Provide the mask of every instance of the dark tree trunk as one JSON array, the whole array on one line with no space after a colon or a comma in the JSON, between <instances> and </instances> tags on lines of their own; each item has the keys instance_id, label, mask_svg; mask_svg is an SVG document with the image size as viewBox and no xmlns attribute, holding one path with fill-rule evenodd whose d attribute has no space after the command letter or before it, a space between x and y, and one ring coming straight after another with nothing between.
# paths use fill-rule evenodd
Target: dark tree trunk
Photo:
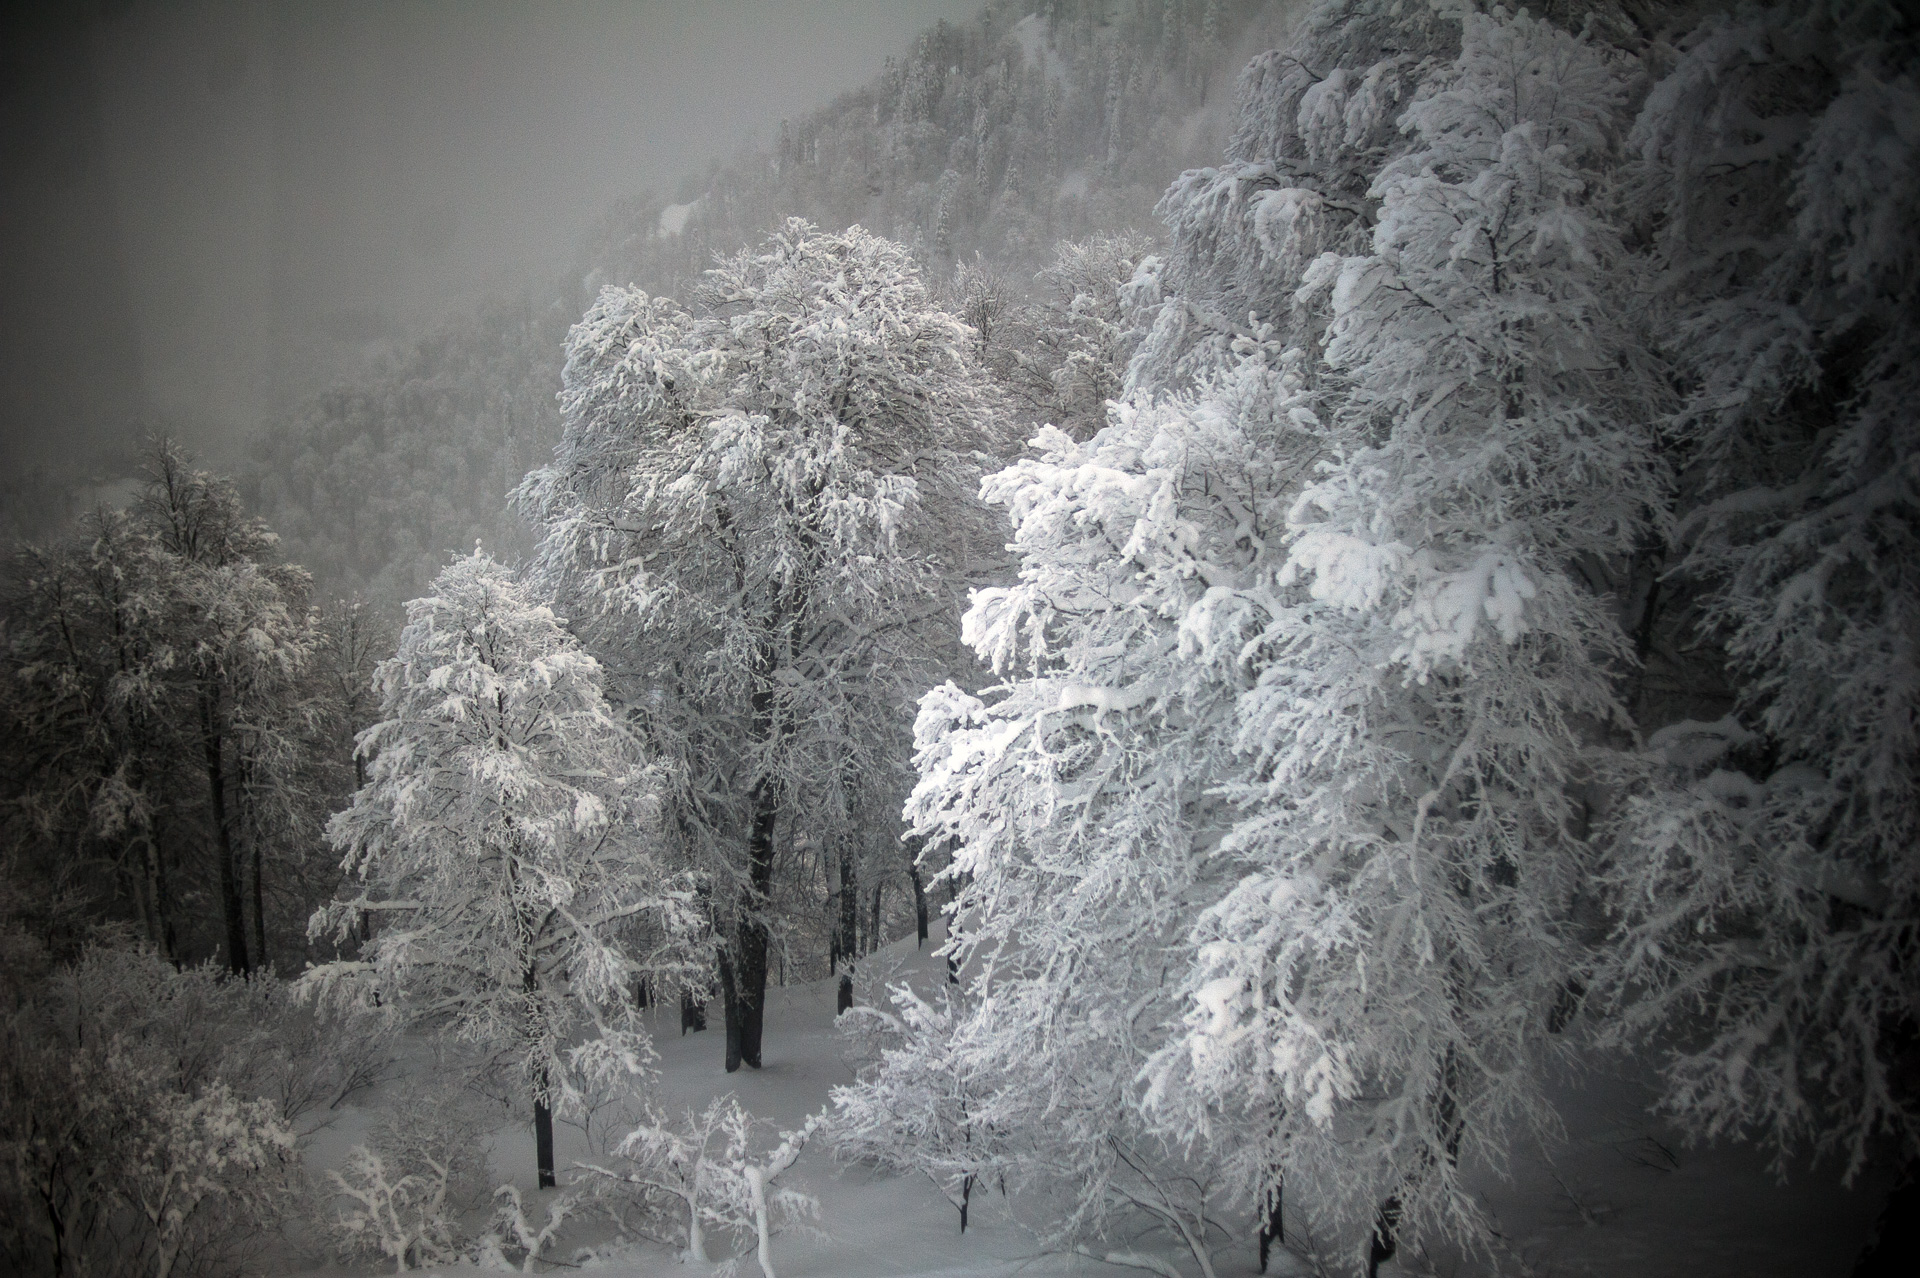
<instances>
[{"instance_id":1,"label":"dark tree trunk","mask_svg":"<svg viewBox=\"0 0 1920 1278\"><path fill-rule=\"evenodd\" d=\"M37 1188L46 1210L53 1244L50 1272L54 1278L63 1278L68 1270L67 1250L65 1246L66 1236L66 1222L56 1201L57 1194L53 1186L53 1177L49 1176L46 1183Z\"/></svg>"},{"instance_id":2,"label":"dark tree trunk","mask_svg":"<svg viewBox=\"0 0 1920 1278\"><path fill-rule=\"evenodd\" d=\"M1397 1197L1391 1196L1384 1201L1379 1209L1370 1242L1367 1274L1368 1278L1377 1278L1379 1265L1394 1256L1397 1250L1397 1232L1402 1208Z\"/></svg>"},{"instance_id":3,"label":"dark tree trunk","mask_svg":"<svg viewBox=\"0 0 1920 1278\"><path fill-rule=\"evenodd\" d=\"M885 942L882 930L882 900L884 885L883 881L874 885L871 916L868 929L866 953L873 953Z\"/></svg>"},{"instance_id":4,"label":"dark tree trunk","mask_svg":"<svg viewBox=\"0 0 1920 1278\"><path fill-rule=\"evenodd\" d=\"M1259 1256L1259 1273L1267 1273L1271 1248L1276 1244L1284 1244L1284 1231L1282 1211L1282 1185L1276 1182L1272 1189L1271 1198L1258 1236Z\"/></svg>"},{"instance_id":5,"label":"dark tree trunk","mask_svg":"<svg viewBox=\"0 0 1920 1278\"><path fill-rule=\"evenodd\" d=\"M1440 1066L1439 1090L1435 1102L1439 1127L1443 1138L1444 1157L1456 1167L1464 1134L1464 1118L1460 1095L1460 1070L1455 1048L1450 1044L1445 1050ZM1369 1248L1368 1278L1375 1278L1379 1264L1396 1254L1398 1243L1397 1233L1402 1214L1402 1202L1397 1194L1388 1197L1379 1208Z\"/></svg>"},{"instance_id":6,"label":"dark tree trunk","mask_svg":"<svg viewBox=\"0 0 1920 1278\"><path fill-rule=\"evenodd\" d=\"M843 1013L850 1009L853 1005L854 1001L853 981L851 975L842 975L839 980L836 998L836 1014Z\"/></svg>"},{"instance_id":7,"label":"dark tree trunk","mask_svg":"<svg viewBox=\"0 0 1920 1278\"><path fill-rule=\"evenodd\" d=\"M960 1226L960 1233L965 1234L968 1223L971 1189L975 1179L971 1173L963 1178L961 1198L959 1206Z\"/></svg>"},{"instance_id":8,"label":"dark tree trunk","mask_svg":"<svg viewBox=\"0 0 1920 1278\"><path fill-rule=\"evenodd\" d=\"M842 843L840 859L838 902L838 926L834 944L841 959L845 961L850 971L855 956L858 952L857 935L858 894L856 873L851 848Z\"/></svg>"},{"instance_id":9,"label":"dark tree trunk","mask_svg":"<svg viewBox=\"0 0 1920 1278\"><path fill-rule=\"evenodd\" d=\"M1900 1180L1890 1194L1875 1224L1873 1235L1856 1260L1851 1272L1852 1278L1894 1278L1898 1274L1910 1272L1913 1258L1911 1248L1912 1222L1920 1218L1920 1159L1912 1159L1903 1168ZM1899 1225L1902 1220L1909 1222L1906 1226Z\"/></svg>"},{"instance_id":10,"label":"dark tree trunk","mask_svg":"<svg viewBox=\"0 0 1920 1278\"><path fill-rule=\"evenodd\" d=\"M683 1036L689 1031L700 1032L706 1030L706 1006L704 1001L697 999L691 991L683 991L681 998L681 1032Z\"/></svg>"},{"instance_id":11,"label":"dark tree trunk","mask_svg":"<svg viewBox=\"0 0 1920 1278\"><path fill-rule=\"evenodd\" d=\"M228 967L234 974L247 975L251 970L246 940L243 901L227 812L222 738L218 730L216 709L208 695L203 693L200 706L203 734L204 757L218 866L218 878L226 940Z\"/></svg>"},{"instance_id":12,"label":"dark tree trunk","mask_svg":"<svg viewBox=\"0 0 1920 1278\"><path fill-rule=\"evenodd\" d=\"M774 858L774 836L779 810L778 787L769 779L756 786L753 817L749 832L749 890L740 915L736 966L729 1003L729 1029L728 1072L736 1070L741 1062L755 1069L761 1068L765 994L767 979L769 938L762 913L769 900Z\"/></svg>"},{"instance_id":13,"label":"dark tree trunk","mask_svg":"<svg viewBox=\"0 0 1920 1278\"><path fill-rule=\"evenodd\" d=\"M537 1166L537 1187L543 1189L556 1187L555 1161L552 1116L550 1107L543 1098L545 1091L543 1086L537 1093L534 1102L534 1120Z\"/></svg>"},{"instance_id":14,"label":"dark tree trunk","mask_svg":"<svg viewBox=\"0 0 1920 1278\"><path fill-rule=\"evenodd\" d=\"M1449 1044L1443 1057L1441 1076L1441 1092L1438 1105L1440 1123L1445 1136L1445 1152L1449 1164L1457 1166L1464 1130L1464 1116L1460 1100L1460 1073L1457 1056L1453 1047Z\"/></svg>"},{"instance_id":15,"label":"dark tree trunk","mask_svg":"<svg viewBox=\"0 0 1920 1278\"><path fill-rule=\"evenodd\" d=\"M727 1073L738 1071L742 1062L740 1014L740 1002L733 964L724 951L717 959L723 1005L724 1037L724 1066Z\"/></svg>"},{"instance_id":16,"label":"dark tree trunk","mask_svg":"<svg viewBox=\"0 0 1920 1278\"><path fill-rule=\"evenodd\" d=\"M533 1079L533 1104L538 1188L552 1188L556 1186L551 1108L550 1103L551 1079L543 1064L535 1073ZM523 988L532 997L538 990L537 960L528 956L523 972ZM531 929L524 933L528 948L525 952L531 957ZM520 921L523 929L528 928L524 914Z\"/></svg>"},{"instance_id":17,"label":"dark tree trunk","mask_svg":"<svg viewBox=\"0 0 1920 1278\"><path fill-rule=\"evenodd\" d=\"M171 906L167 870L157 825L149 821L144 833L145 855L145 874L153 915L149 938L166 960L173 961L176 956L176 939L171 917Z\"/></svg>"},{"instance_id":18,"label":"dark tree trunk","mask_svg":"<svg viewBox=\"0 0 1920 1278\"><path fill-rule=\"evenodd\" d=\"M262 841L256 832L251 849L251 862L254 927L254 961L264 966L267 960L264 920L263 864Z\"/></svg>"},{"instance_id":19,"label":"dark tree trunk","mask_svg":"<svg viewBox=\"0 0 1920 1278\"><path fill-rule=\"evenodd\" d=\"M929 911L924 882L917 863L917 858L910 857L908 865L910 880L914 896L917 935L916 940L916 949L921 948L929 938Z\"/></svg>"}]
</instances>

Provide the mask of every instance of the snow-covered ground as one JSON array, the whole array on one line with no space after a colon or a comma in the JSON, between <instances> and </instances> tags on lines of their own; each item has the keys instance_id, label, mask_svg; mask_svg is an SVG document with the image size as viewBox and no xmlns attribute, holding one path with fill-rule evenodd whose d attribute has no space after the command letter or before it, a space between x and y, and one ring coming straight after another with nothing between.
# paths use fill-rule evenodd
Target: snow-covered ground
<instances>
[{"instance_id":1,"label":"snow-covered ground","mask_svg":"<svg viewBox=\"0 0 1920 1278\"><path fill-rule=\"evenodd\" d=\"M1782 1186L1749 1148L1687 1148L1644 1109L1650 1093L1644 1078L1595 1070L1566 1086L1560 1101L1568 1138L1554 1149L1516 1152L1511 1180L1486 1179L1485 1198L1509 1247L1508 1272L1547 1278L1624 1275L1640 1278L1817 1278L1846 1275L1885 1194L1886 1180L1869 1177L1851 1191L1839 1187L1836 1168L1800 1169ZM778 1278L1079 1274L1094 1277L1141 1273L1070 1255L1041 1255L1017 1218L1023 1204L978 1191L964 1237L954 1210L929 1181L839 1164L816 1142L783 1179L819 1199L826 1238L783 1235L773 1241ZM835 985L825 981L770 990L763 1069L724 1073L717 1006L708 1032L680 1035L676 1008L655 1009L653 1024L660 1056L659 1099L670 1114L732 1091L751 1112L788 1130L825 1105L829 1087L852 1079L834 1023ZM549 1255L570 1263L585 1246L600 1253L592 1267L614 1278L724 1273L725 1259L708 1266L682 1263L669 1247L649 1242L614 1245L608 1226L589 1220L570 1225ZM494 1133L489 1169L493 1184L517 1184L534 1215L553 1191L536 1192L531 1131L511 1122ZM307 1165L318 1176L363 1136L381 1097L364 1095L308 1143ZM926 986L943 976L943 965L907 940L882 950L869 964ZM1251 1244L1225 1250L1215 1259L1219 1278L1238 1278L1258 1272ZM559 1166L591 1156L585 1132L564 1123L555 1126ZM739 1278L758 1278L750 1239L709 1239L714 1256L738 1255ZM1451 1278L1486 1272L1484 1265L1435 1256L1411 1270ZM312 1278L391 1272L391 1264L309 1269ZM1185 1273L1192 1263L1167 1251L1166 1257Z\"/></svg>"}]
</instances>

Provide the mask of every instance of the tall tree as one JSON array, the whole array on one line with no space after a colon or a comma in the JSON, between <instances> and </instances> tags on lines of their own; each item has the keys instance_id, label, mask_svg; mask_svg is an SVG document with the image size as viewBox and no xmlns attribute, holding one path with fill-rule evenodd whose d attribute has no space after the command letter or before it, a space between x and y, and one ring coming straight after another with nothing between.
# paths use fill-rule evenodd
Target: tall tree
<instances>
[{"instance_id":1,"label":"tall tree","mask_svg":"<svg viewBox=\"0 0 1920 1278\"><path fill-rule=\"evenodd\" d=\"M1630 650L1618 594L1664 489L1643 414L1662 392L1627 320L1632 269L1608 221L1628 74L1607 50L1527 15L1415 17L1411 37L1457 54L1409 63L1387 5L1327 4L1311 18L1317 79L1254 78L1236 173L1188 174L1167 201L1185 247L1133 386L1141 397L1087 443L1043 435L1042 454L987 481L1015 521L1021 584L977 595L966 629L977 650L1020 676L979 700L942 690L922 705L916 828L960 845L962 946L995 984L977 1032L1003 1056L1083 1080L1109 1056L1138 1059L1113 1077L1108 1110L1167 1140L1198 1133L1242 1192L1305 1186L1302 1206L1361 1246L1391 1247L1396 1231L1484 1240L1458 1161L1499 1151L1515 1122L1545 1122L1542 1083L1571 979L1582 971L1580 886L1594 866L1578 785L1617 714L1615 679ZM1355 198L1349 164L1371 165ZM1336 143L1380 141L1356 158ZM1331 74L1335 57L1375 60ZM1165 972L1130 958L1165 953Z\"/></svg>"},{"instance_id":2,"label":"tall tree","mask_svg":"<svg viewBox=\"0 0 1920 1278\"><path fill-rule=\"evenodd\" d=\"M633 979L676 976L691 914L690 893L660 859L653 786L630 740L603 700L600 666L506 569L477 551L444 569L431 596L412 601L396 655L378 668L382 719L359 738L371 778L327 831L363 891L317 910L309 930L351 941L370 915L382 921L357 959L312 968L303 979L317 996L392 1007L413 1021L503 1051L532 1091L539 1183L554 1185L552 1109L578 1095L578 1078L616 1066L637 1070L653 1053L627 997ZM621 943L620 931L646 922L664 943L636 959ZM596 1030L583 1046L567 1047L584 1024Z\"/></svg>"},{"instance_id":3,"label":"tall tree","mask_svg":"<svg viewBox=\"0 0 1920 1278\"><path fill-rule=\"evenodd\" d=\"M9 566L6 606L6 679L0 685L0 712L7 716L3 745L11 877L21 886L37 878L45 892L93 880L96 897L100 878L88 871L106 864L114 896L123 900L151 944L171 958L181 954L178 851L166 838L176 800L191 779L181 777L175 719L161 665L160 618L165 610L152 548L126 512L102 509L82 518L68 538L50 544L22 546ZM196 788L185 806L197 812Z\"/></svg>"},{"instance_id":4,"label":"tall tree","mask_svg":"<svg viewBox=\"0 0 1920 1278\"><path fill-rule=\"evenodd\" d=\"M1456 1172L1468 1152L1497 1159L1516 1121L1544 1128L1543 1064L1555 1054L1565 992L1581 971L1580 894L1596 863L1578 785L1609 728L1624 721L1614 679L1631 652L1617 596L1665 491L1645 416L1661 385L1628 320L1632 269L1612 230L1607 204L1627 81L1624 60L1539 18L1466 14L1457 61L1432 73L1400 121L1416 145L1381 168L1368 192L1379 203L1370 254L1321 257L1307 269L1298 296L1327 307L1321 360L1289 411L1324 456L1286 514L1277 572L1225 628L1197 627L1197 643L1230 645L1254 657L1237 718L1249 769L1225 787L1243 810L1226 848L1247 874L1195 924L1189 1034L1159 1062L1168 1088L1191 1081L1196 1101L1266 1079L1276 1115L1260 1156L1353 1218L1380 1204L1377 1243L1391 1248L1394 1231L1480 1240L1478 1210Z\"/></svg>"},{"instance_id":5,"label":"tall tree","mask_svg":"<svg viewBox=\"0 0 1920 1278\"><path fill-rule=\"evenodd\" d=\"M242 786L248 772L261 774L286 765L280 731L289 698L311 662L319 638L307 604L308 577L301 569L273 563L268 554L277 540L262 520L248 515L232 482L192 469L184 453L161 440L147 463L148 484L136 510L156 549L156 564L166 578L170 659L182 683L204 773L228 966L234 973L247 974L264 955L248 951L240 840Z\"/></svg>"},{"instance_id":6,"label":"tall tree","mask_svg":"<svg viewBox=\"0 0 1920 1278\"><path fill-rule=\"evenodd\" d=\"M192 468L182 451L162 439L149 452L146 486L128 511L98 511L65 543L25 551L15 566L8 656L16 675L8 702L21 730L14 746L24 754L16 811L28 814L40 837L65 839L82 858L104 849L121 865L128 894L154 943L176 954L181 921L174 912L176 869L200 870L190 849L207 848L227 965L238 974L264 958L263 883L271 811L285 807L287 783L318 746L305 735L304 684L317 644L316 622L306 603L307 574L273 559L274 534L245 511L231 482ZM245 853L252 853L255 937L248 945Z\"/></svg>"},{"instance_id":7,"label":"tall tree","mask_svg":"<svg viewBox=\"0 0 1920 1278\"><path fill-rule=\"evenodd\" d=\"M1920 434L1912 406L1920 385L1920 267L1911 228L1920 217L1920 35L1910 9L1870 1L1746 10L1706 22L1648 96L1631 138L1640 156L1639 214L1653 235L1658 288L1650 329L1673 350L1685 402L1663 425L1683 481L1664 554L1661 615L1647 628L1651 690L1645 748L1621 758L1610 877L1621 923L1602 975L1621 1012L1616 1036L1668 1050L1666 1108L1696 1132L1756 1134L1783 1159L1804 1146L1838 1153L1852 1177L1887 1135L1920 1182L1920 857L1920 682ZM1883 1229L1883 1257L1905 1247Z\"/></svg>"},{"instance_id":8,"label":"tall tree","mask_svg":"<svg viewBox=\"0 0 1920 1278\"><path fill-rule=\"evenodd\" d=\"M905 249L858 229L826 235L795 219L758 250L722 262L702 284L698 316L633 290L608 288L570 336L563 406L567 433L552 465L530 475L517 495L524 511L547 527L539 563L559 591L600 615L594 640L626 677L631 707L676 780L676 827L703 870L722 941L718 965L727 1021L726 1067L759 1066L778 828L803 818L812 837L835 844L874 793L901 793L907 706L952 626L956 583L969 566L974 452L992 441L991 397L969 355L970 331L933 305Z\"/></svg>"}]
</instances>

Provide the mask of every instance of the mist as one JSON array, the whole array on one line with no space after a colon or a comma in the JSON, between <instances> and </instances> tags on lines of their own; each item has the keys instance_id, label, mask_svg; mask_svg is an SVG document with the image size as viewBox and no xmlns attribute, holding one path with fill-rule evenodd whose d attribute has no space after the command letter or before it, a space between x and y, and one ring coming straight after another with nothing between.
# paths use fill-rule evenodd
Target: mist
<instances>
[{"instance_id":1,"label":"mist","mask_svg":"<svg viewBox=\"0 0 1920 1278\"><path fill-rule=\"evenodd\" d=\"M164 427L213 461L228 455L277 411L337 375L368 344L404 336L463 298L548 279L611 201L649 189L666 192L738 147L869 77L930 23L970 17L978 0L823 0L773 5L746 0L528 5L505 2L212 3L47 4L10 18L0 96L0 453L9 471L41 466L58 475L123 454L134 430Z\"/></svg>"}]
</instances>

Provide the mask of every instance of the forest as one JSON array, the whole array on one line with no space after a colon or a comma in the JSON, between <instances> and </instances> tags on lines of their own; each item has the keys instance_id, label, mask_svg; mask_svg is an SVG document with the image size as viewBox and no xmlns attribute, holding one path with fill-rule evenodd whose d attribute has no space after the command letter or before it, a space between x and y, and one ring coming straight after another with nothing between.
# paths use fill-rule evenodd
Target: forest
<instances>
[{"instance_id":1,"label":"forest","mask_svg":"<svg viewBox=\"0 0 1920 1278\"><path fill-rule=\"evenodd\" d=\"M1530 1275L1896 1273L1920 1202L1920 120L1920 24L1899 1L1053 0L932 28L872 81L670 191L614 208L551 289L490 297L352 369L269 424L225 475L155 434L125 495L8 551L0 606L0 1268L56 1278L595 1268L617 1274ZM1852 1204L1771 1257L1741 1250L1740 1225L1823 1185ZM1726 1212L1658 1217L1664 1195ZM1610 1096L1616 1137L1582 1136Z\"/></svg>"}]
</instances>

